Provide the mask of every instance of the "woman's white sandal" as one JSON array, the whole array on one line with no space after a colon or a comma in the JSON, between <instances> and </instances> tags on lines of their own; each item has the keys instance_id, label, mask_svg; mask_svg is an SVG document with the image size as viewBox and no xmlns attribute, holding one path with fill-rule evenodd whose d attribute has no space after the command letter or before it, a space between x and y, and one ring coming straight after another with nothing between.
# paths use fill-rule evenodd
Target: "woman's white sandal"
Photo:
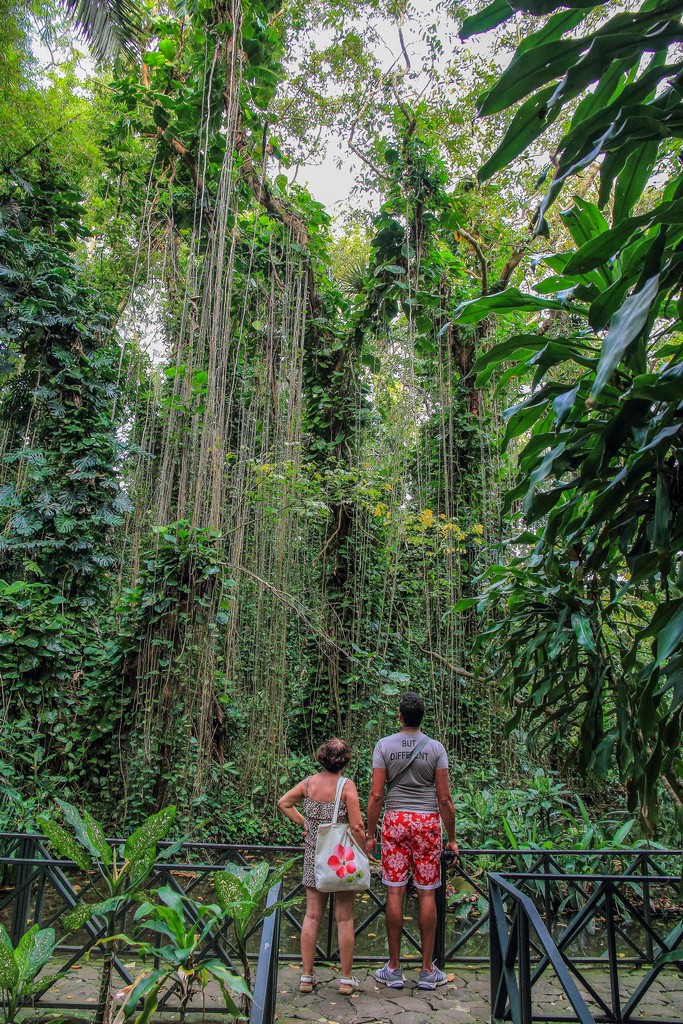
<instances>
[{"instance_id":1,"label":"woman's white sandal","mask_svg":"<svg viewBox=\"0 0 683 1024\"><path fill-rule=\"evenodd\" d=\"M315 972L311 975L305 975L303 973L300 977L299 990L302 993L307 994L312 992L314 987L317 982L317 978Z\"/></svg>"},{"instance_id":2,"label":"woman's white sandal","mask_svg":"<svg viewBox=\"0 0 683 1024\"><path fill-rule=\"evenodd\" d=\"M350 978L339 978L339 986L338 990L340 995L350 995L359 988L359 981L352 977Z\"/></svg>"}]
</instances>

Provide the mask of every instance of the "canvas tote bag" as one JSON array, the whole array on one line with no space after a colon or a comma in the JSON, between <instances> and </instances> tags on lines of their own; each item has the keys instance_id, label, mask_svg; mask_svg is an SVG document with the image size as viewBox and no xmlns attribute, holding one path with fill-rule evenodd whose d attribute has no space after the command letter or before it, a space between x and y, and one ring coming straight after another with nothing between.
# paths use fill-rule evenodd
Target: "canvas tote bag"
<instances>
[{"instance_id":1,"label":"canvas tote bag","mask_svg":"<svg viewBox=\"0 0 683 1024\"><path fill-rule=\"evenodd\" d=\"M314 872L316 889L322 892L353 891L367 890L370 886L370 870L368 857L357 843L347 822L337 822L342 791L347 779L342 776L338 779L332 821L318 825Z\"/></svg>"}]
</instances>

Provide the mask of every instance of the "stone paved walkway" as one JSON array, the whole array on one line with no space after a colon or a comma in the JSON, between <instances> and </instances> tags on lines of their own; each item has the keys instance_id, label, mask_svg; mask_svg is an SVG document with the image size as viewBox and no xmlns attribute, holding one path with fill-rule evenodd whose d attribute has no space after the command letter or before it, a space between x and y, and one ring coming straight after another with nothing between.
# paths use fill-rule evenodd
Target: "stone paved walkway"
<instances>
[{"instance_id":1,"label":"stone paved walkway","mask_svg":"<svg viewBox=\"0 0 683 1024\"><path fill-rule=\"evenodd\" d=\"M317 969L319 983L313 994L299 994L299 966L280 962L277 989L277 1024L429 1024L489 1024L489 969L459 964L448 971L449 984L430 993L417 990L417 970L405 967L406 987L402 990L391 990L374 982L374 967L358 966L354 972L361 985L354 995L347 997L338 995L338 971L326 966ZM657 1019L677 1024L683 1024L683 976L670 970L659 977L633 1016L633 1021ZM51 991L51 998L60 1002L66 1015L60 1019L75 1024L78 1015L69 1010L80 1003L94 1009L99 975L97 964L87 962L57 983ZM547 973L534 988L534 1016L542 1019L542 1015L570 1017L570 1008L554 976ZM197 999L187 1024L225 1024L227 1017L214 1012L221 1003L221 995L216 985L210 984L205 993L205 1010L201 1012L201 1002ZM591 967L583 972L600 996L608 998L609 982L606 970ZM639 972L622 968L620 975L623 1005L638 983ZM47 1020L49 1014L37 1007L34 1013L25 1010L26 1020ZM175 1024L176 1015L172 1012L155 1016L157 1022ZM81 1013L80 1020L89 1018L87 1013ZM597 1008L588 1001L590 1010Z\"/></svg>"},{"instance_id":2,"label":"stone paved walkway","mask_svg":"<svg viewBox=\"0 0 683 1024\"><path fill-rule=\"evenodd\" d=\"M400 1024L480 1024L489 1020L488 972L466 970L448 971L449 983L432 992L417 990L417 971L405 970L406 986L403 990L392 990L375 982L372 971L356 968L354 974L361 984L357 992L348 997L338 995L338 974L328 969L316 969L319 982L313 994L303 995L298 992L299 968L287 963L279 968L277 1012L279 1024L298 1024L302 1022L317 1022L321 1024L365 1024L398 1020Z\"/></svg>"},{"instance_id":3,"label":"stone paved walkway","mask_svg":"<svg viewBox=\"0 0 683 1024\"><path fill-rule=\"evenodd\" d=\"M448 972L449 984L431 992L417 990L417 971L405 970L406 986L404 990L391 990L375 982L372 971L357 968L354 973L361 983L359 990L347 998L337 993L338 974L329 969L317 970L319 984L311 995L303 995L298 992L299 969L289 964L280 966L277 1006L278 1024L440 1024L488 1024L490 1017L489 970L461 965ZM634 1014L633 1020L656 1018L676 1024L683 1022L683 976L668 973L659 977ZM544 1014L571 1017L572 1011L554 975L548 973L534 987L534 1015L539 1019ZM609 981L605 970L590 968L583 972L600 997L608 999ZM624 970L619 973L623 1006L639 981L640 972ZM583 992L591 1011L599 1012Z\"/></svg>"}]
</instances>

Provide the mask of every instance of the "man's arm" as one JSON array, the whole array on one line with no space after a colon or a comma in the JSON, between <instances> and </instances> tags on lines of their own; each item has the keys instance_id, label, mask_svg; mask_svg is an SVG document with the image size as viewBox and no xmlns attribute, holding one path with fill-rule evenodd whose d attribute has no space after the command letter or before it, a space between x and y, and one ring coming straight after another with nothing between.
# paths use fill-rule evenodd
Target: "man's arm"
<instances>
[{"instance_id":1,"label":"man's arm","mask_svg":"<svg viewBox=\"0 0 683 1024\"><path fill-rule=\"evenodd\" d=\"M452 851L456 857L460 855L455 838L455 809L451 794L448 768L439 768L435 770L434 780L440 815L447 834L446 848Z\"/></svg>"},{"instance_id":2,"label":"man's arm","mask_svg":"<svg viewBox=\"0 0 683 1024\"><path fill-rule=\"evenodd\" d=\"M386 769L374 768L373 773L370 793L368 801L367 818L367 835L366 850L369 856L373 853L376 845L375 833L377 826L384 798L384 794L386 779Z\"/></svg>"}]
</instances>

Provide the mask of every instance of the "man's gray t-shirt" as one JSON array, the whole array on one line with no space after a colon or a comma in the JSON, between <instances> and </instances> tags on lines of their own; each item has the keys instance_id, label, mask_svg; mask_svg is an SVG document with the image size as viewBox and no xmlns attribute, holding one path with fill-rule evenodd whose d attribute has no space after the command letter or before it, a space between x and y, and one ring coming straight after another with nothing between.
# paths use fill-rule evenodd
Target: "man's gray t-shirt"
<instances>
[{"instance_id":1,"label":"man's gray t-shirt","mask_svg":"<svg viewBox=\"0 0 683 1024\"><path fill-rule=\"evenodd\" d=\"M385 810L400 810L424 812L438 812L438 802L434 785L434 773L437 768L448 768L448 757L445 749L439 741L429 738L427 743L418 753L412 762L401 774L399 779L386 795ZM419 731L414 733L400 732L380 739L374 749L372 766L385 771L388 785L411 754L417 742L421 741L426 735Z\"/></svg>"}]
</instances>

